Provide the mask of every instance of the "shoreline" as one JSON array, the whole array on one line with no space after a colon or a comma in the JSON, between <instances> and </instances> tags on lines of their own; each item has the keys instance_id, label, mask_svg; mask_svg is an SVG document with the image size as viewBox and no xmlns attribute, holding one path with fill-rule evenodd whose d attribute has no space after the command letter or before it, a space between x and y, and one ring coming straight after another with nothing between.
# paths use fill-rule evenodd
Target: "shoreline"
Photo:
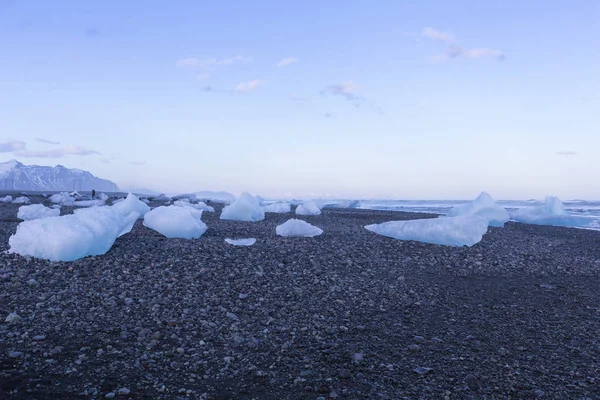
<instances>
[{"instance_id":1,"label":"shoreline","mask_svg":"<svg viewBox=\"0 0 600 400\"><path fill-rule=\"evenodd\" d=\"M16 205L1 205L0 210L0 356L0 397L9 399L98 398L127 387L130 393L117 398L148 399L196 398L205 399L368 399L427 399L598 398L600 373L600 292L600 231L507 223L504 228L490 228L481 242L471 247L448 247L386 238L365 230L365 225L393 220L433 217L433 215L393 211L325 208L320 216L299 217L325 230L316 238L284 238L275 235L275 227L295 214L267 214L266 220L253 223L219 220L220 212L202 214L209 230L198 240L167 239L137 222L132 232L119 238L107 254L69 262L50 262L5 253L9 235L17 228ZM237 247L224 243L224 238L257 237L255 246ZM23 320L9 325L3 319L14 310ZM423 376L413 371L421 366L433 369Z\"/></svg>"}]
</instances>

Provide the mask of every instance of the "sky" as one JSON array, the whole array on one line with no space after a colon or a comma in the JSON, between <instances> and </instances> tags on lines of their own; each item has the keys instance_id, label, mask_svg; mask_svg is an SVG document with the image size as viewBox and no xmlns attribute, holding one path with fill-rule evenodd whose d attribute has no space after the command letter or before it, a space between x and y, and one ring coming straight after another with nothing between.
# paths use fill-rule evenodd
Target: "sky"
<instances>
[{"instance_id":1,"label":"sky","mask_svg":"<svg viewBox=\"0 0 600 400\"><path fill-rule=\"evenodd\" d=\"M485 189L497 199L526 199L554 195L567 199L600 199L600 161L600 2L595 0L551 1L301 1L131 1L0 0L0 162L15 158L26 164L55 165L84 169L117 183L122 189L146 188L170 193L206 190L247 191L269 197L306 197L425 199L469 199Z\"/></svg>"}]
</instances>

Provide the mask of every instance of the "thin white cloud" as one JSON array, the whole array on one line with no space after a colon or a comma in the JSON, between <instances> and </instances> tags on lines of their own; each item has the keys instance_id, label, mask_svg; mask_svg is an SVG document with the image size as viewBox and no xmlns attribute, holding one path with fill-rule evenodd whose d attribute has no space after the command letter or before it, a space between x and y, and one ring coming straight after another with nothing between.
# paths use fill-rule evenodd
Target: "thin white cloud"
<instances>
[{"instance_id":1,"label":"thin white cloud","mask_svg":"<svg viewBox=\"0 0 600 400\"><path fill-rule=\"evenodd\" d=\"M562 151L556 152L556 155L563 156L574 156L578 154L578 152L577 151L565 150L567 151Z\"/></svg>"},{"instance_id":2,"label":"thin white cloud","mask_svg":"<svg viewBox=\"0 0 600 400\"><path fill-rule=\"evenodd\" d=\"M503 60L506 58L505 54L501 50L483 47L481 48L465 48L459 45L451 45L456 40L453 34L439 31L431 27L425 27L422 32L422 36L435 40L440 41L449 45L449 46L444 54L433 57L433 61L442 61L452 59L466 58L467 59L492 58L498 60Z\"/></svg>"},{"instance_id":3,"label":"thin white cloud","mask_svg":"<svg viewBox=\"0 0 600 400\"><path fill-rule=\"evenodd\" d=\"M56 145L60 145L61 143L56 141L48 140L50 139L40 138L39 137L34 139L37 141L46 144Z\"/></svg>"},{"instance_id":4,"label":"thin white cloud","mask_svg":"<svg viewBox=\"0 0 600 400\"><path fill-rule=\"evenodd\" d=\"M240 94L242 94L247 93L256 89L264 84L264 81L260 80L252 80L254 81L244 82L239 84L234 88L234 92Z\"/></svg>"},{"instance_id":5,"label":"thin white cloud","mask_svg":"<svg viewBox=\"0 0 600 400\"><path fill-rule=\"evenodd\" d=\"M358 87L354 82L350 81L346 81L339 83L330 85L325 88L321 93L327 93L344 97L349 100L356 100L355 92L357 91Z\"/></svg>"},{"instance_id":6,"label":"thin white cloud","mask_svg":"<svg viewBox=\"0 0 600 400\"><path fill-rule=\"evenodd\" d=\"M181 68L196 69L213 69L219 66L227 65L231 65L237 63L248 63L252 61L253 58L240 55L233 57L217 58L213 57L201 59L193 57L187 58L182 58L176 62L176 66Z\"/></svg>"},{"instance_id":7,"label":"thin white cloud","mask_svg":"<svg viewBox=\"0 0 600 400\"><path fill-rule=\"evenodd\" d=\"M299 60L294 57L290 57L283 59L277 63L277 67L282 67L287 66L291 64L297 63Z\"/></svg>"},{"instance_id":8,"label":"thin white cloud","mask_svg":"<svg viewBox=\"0 0 600 400\"><path fill-rule=\"evenodd\" d=\"M453 34L439 31L431 27L427 27L423 29L422 34L424 36L431 39L438 40L444 42L453 42L455 39Z\"/></svg>"},{"instance_id":9,"label":"thin white cloud","mask_svg":"<svg viewBox=\"0 0 600 400\"><path fill-rule=\"evenodd\" d=\"M137 166L141 166L146 165L146 162L144 161L131 161L130 164Z\"/></svg>"},{"instance_id":10,"label":"thin white cloud","mask_svg":"<svg viewBox=\"0 0 600 400\"><path fill-rule=\"evenodd\" d=\"M487 48L479 48L465 49L458 46L451 46L447 51L444 56L447 58L455 59L458 58L472 58L472 59L489 57L501 60L505 58L505 56L503 52L499 50Z\"/></svg>"},{"instance_id":11,"label":"thin white cloud","mask_svg":"<svg viewBox=\"0 0 600 400\"><path fill-rule=\"evenodd\" d=\"M96 151L84 148L79 146L70 145L64 147L50 150L42 151L20 151L16 154L21 157L32 158L61 158L65 156L73 155L82 156L95 155L99 155L100 153Z\"/></svg>"},{"instance_id":12,"label":"thin white cloud","mask_svg":"<svg viewBox=\"0 0 600 400\"><path fill-rule=\"evenodd\" d=\"M22 141L12 140L13 141L9 141L1 143L0 144L0 153L6 153L24 150L26 146L26 143Z\"/></svg>"}]
</instances>

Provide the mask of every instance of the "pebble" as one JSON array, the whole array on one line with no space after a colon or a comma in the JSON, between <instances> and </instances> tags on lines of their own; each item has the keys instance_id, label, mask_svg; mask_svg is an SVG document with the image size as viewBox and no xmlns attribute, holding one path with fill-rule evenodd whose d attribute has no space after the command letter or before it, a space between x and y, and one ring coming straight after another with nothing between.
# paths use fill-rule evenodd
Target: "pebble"
<instances>
[{"instance_id":1,"label":"pebble","mask_svg":"<svg viewBox=\"0 0 600 400\"><path fill-rule=\"evenodd\" d=\"M412 371L420 375L426 375L432 372L433 372L433 370L432 368L424 367L417 367Z\"/></svg>"},{"instance_id":2,"label":"pebble","mask_svg":"<svg viewBox=\"0 0 600 400\"><path fill-rule=\"evenodd\" d=\"M36 341L41 341L46 339L46 335L42 335L44 334L40 335L37 335L33 337L33 340Z\"/></svg>"},{"instance_id":3,"label":"pebble","mask_svg":"<svg viewBox=\"0 0 600 400\"><path fill-rule=\"evenodd\" d=\"M23 356L23 352L17 351L9 351L8 355L10 359L11 358L18 358L22 356Z\"/></svg>"},{"instance_id":4,"label":"pebble","mask_svg":"<svg viewBox=\"0 0 600 400\"><path fill-rule=\"evenodd\" d=\"M359 363L363 361L364 359L364 355L361 353L355 353L353 356L353 361L357 363Z\"/></svg>"},{"instance_id":5,"label":"pebble","mask_svg":"<svg viewBox=\"0 0 600 400\"><path fill-rule=\"evenodd\" d=\"M421 349L420 345L412 344L408 346L409 351L410 351L414 353L419 352Z\"/></svg>"},{"instance_id":6,"label":"pebble","mask_svg":"<svg viewBox=\"0 0 600 400\"><path fill-rule=\"evenodd\" d=\"M546 393L542 390L538 389L534 391L535 396L539 398L544 396L545 394Z\"/></svg>"},{"instance_id":7,"label":"pebble","mask_svg":"<svg viewBox=\"0 0 600 400\"><path fill-rule=\"evenodd\" d=\"M349 379L351 376L351 371L348 369L341 369L339 373L339 377L343 379Z\"/></svg>"},{"instance_id":8,"label":"pebble","mask_svg":"<svg viewBox=\"0 0 600 400\"><path fill-rule=\"evenodd\" d=\"M465 382L469 387L473 387L477 386L478 382L476 377L473 374L469 374L465 376L464 380Z\"/></svg>"},{"instance_id":9,"label":"pebble","mask_svg":"<svg viewBox=\"0 0 600 400\"><path fill-rule=\"evenodd\" d=\"M248 296L248 294L240 293L238 296L239 299L246 299Z\"/></svg>"},{"instance_id":10,"label":"pebble","mask_svg":"<svg viewBox=\"0 0 600 400\"><path fill-rule=\"evenodd\" d=\"M114 398L115 397L115 393L114 392L110 392L108 393L103 397L110 399Z\"/></svg>"},{"instance_id":11,"label":"pebble","mask_svg":"<svg viewBox=\"0 0 600 400\"><path fill-rule=\"evenodd\" d=\"M414 336L413 340L417 343L423 343L425 340L426 339L422 336Z\"/></svg>"},{"instance_id":12,"label":"pebble","mask_svg":"<svg viewBox=\"0 0 600 400\"><path fill-rule=\"evenodd\" d=\"M118 392L117 392L119 396L126 395L128 395L130 393L130 389L129 389L125 387L123 388L118 389Z\"/></svg>"}]
</instances>

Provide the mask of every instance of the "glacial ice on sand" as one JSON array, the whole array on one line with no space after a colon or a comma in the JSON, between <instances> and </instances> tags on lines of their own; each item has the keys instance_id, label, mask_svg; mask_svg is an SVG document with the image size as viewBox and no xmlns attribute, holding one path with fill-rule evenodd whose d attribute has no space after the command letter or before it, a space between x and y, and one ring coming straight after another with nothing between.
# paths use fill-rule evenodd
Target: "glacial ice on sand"
<instances>
[{"instance_id":1,"label":"glacial ice on sand","mask_svg":"<svg viewBox=\"0 0 600 400\"><path fill-rule=\"evenodd\" d=\"M247 221L251 221L253 222L263 220L265 216L264 211L259 202L255 197L247 193L243 193L235 202L223 208L220 219L226 220Z\"/></svg>"},{"instance_id":2,"label":"glacial ice on sand","mask_svg":"<svg viewBox=\"0 0 600 400\"><path fill-rule=\"evenodd\" d=\"M321 210L317 204L313 201L304 201L303 203L297 206L296 211L295 211L297 215L319 215L321 212Z\"/></svg>"},{"instance_id":3,"label":"glacial ice on sand","mask_svg":"<svg viewBox=\"0 0 600 400\"><path fill-rule=\"evenodd\" d=\"M365 226L366 229L375 233L392 238L403 240L411 240L435 244L454 246L471 246L481 241L483 235L487 232L488 226L488 220L479 216L472 216L465 215L452 217L387 222L379 224L374 224Z\"/></svg>"},{"instance_id":4,"label":"glacial ice on sand","mask_svg":"<svg viewBox=\"0 0 600 400\"><path fill-rule=\"evenodd\" d=\"M22 196L20 197L18 197L12 201L12 204L28 204L30 203L30 199L28 197Z\"/></svg>"},{"instance_id":5,"label":"glacial ice on sand","mask_svg":"<svg viewBox=\"0 0 600 400\"><path fill-rule=\"evenodd\" d=\"M100 193L97 197L99 198L97 199L104 201L104 202L108 200L109 198L109 196L104 193Z\"/></svg>"},{"instance_id":6,"label":"glacial ice on sand","mask_svg":"<svg viewBox=\"0 0 600 400\"><path fill-rule=\"evenodd\" d=\"M574 227L585 227L589 225L592 220L586 217L569 215L561 201L558 197L551 196L547 196L543 205L539 206L524 207L513 212L512 219L518 222L529 224Z\"/></svg>"},{"instance_id":7,"label":"glacial ice on sand","mask_svg":"<svg viewBox=\"0 0 600 400\"><path fill-rule=\"evenodd\" d=\"M214 212L215 210L214 208L205 204L204 202L192 203L187 199L181 199L183 200L178 200L173 202L174 207L175 206L182 207L191 207L196 209L199 210L210 212Z\"/></svg>"},{"instance_id":8,"label":"glacial ice on sand","mask_svg":"<svg viewBox=\"0 0 600 400\"><path fill-rule=\"evenodd\" d=\"M452 217L464 215L469 216L475 215L483 217L489 221L489 226L501 227L511 219L505 208L497 204L488 193L482 192L475 200L469 203L461 205L458 205L448 211L446 215L448 217Z\"/></svg>"},{"instance_id":9,"label":"glacial ice on sand","mask_svg":"<svg viewBox=\"0 0 600 400\"><path fill-rule=\"evenodd\" d=\"M140 200L133 194L129 192L128 196L117 204L113 204L113 207L123 213L130 211L134 211L138 213L140 219L144 217L150 210L149 206Z\"/></svg>"},{"instance_id":10,"label":"glacial ice on sand","mask_svg":"<svg viewBox=\"0 0 600 400\"><path fill-rule=\"evenodd\" d=\"M291 207L290 203L286 202L277 202L264 206L263 208L264 212L275 213L287 213L291 211Z\"/></svg>"},{"instance_id":11,"label":"glacial ice on sand","mask_svg":"<svg viewBox=\"0 0 600 400\"><path fill-rule=\"evenodd\" d=\"M235 239L226 238L225 241L227 243L236 246L251 246L256 243L256 239L255 238L251 238Z\"/></svg>"},{"instance_id":12,"label":"glacial ice on sand","mask_svg":"<svg viewBox=\"0 0 600 400\"><path fill-rule=\"evenodd\" d=\"M176 238L195 239L200 238L207 229L206 224L201 221L202 211L189 207L181 207L172 205L170 206L161 206L153 209L145 215L143 224L147 227L154 230L168 238Z\"/></svg>"},{"instance_id":13,"label":"glacial ice on sand","mask_svg":"<svg viewBox=\"0 0 600 400\"><path fill-rule=\"evenodd\" d=\"M74 210L74 214L25 221L18 225L16 233L9 238L10 252L54 261L72 261L86 256L104 254L110 249L116 238L129 232L140 215L138 211L139 206L132 198L130 202L123 202L121 207L93 207ZM135 198L138 203L142 204Z\"/></svg>"},{"instance_id":14,"label":"glacial ice on sand","mask_svg":"<svg viewBox=\"0 0 600 400\"><path fill-rule=\"evenodd\" d=\"M102 200L78 200L72 204L76 207L85 207L102 206L106 203Z\"/></svg>"},{"instance_id":15,"label":"glacial ice on sand","mask_svg":"<svg viewBox=\"0 0 600 400\"><path fill-rule=\"evenodd\" d=\"M280 236L312 237L320 235L323 233L323 230L313 225L302 220L295 219L291 219L276 227L276 234Z\"/></svg>"},{"instance_id":16,"label":"glacial ice on sand","mask_svg":"<svg viewBox=\"0 0 600 400\"><path fill-rule=\"evenodd\" d=\"M75 198L70 196L69 193L64 192L62 193L53 194L53 195L49 197L49 201L52 203L61 205L66 206L73 206L75 202Z\"/></svg>"},{"instance_id":17,"label":"glacial ice on sand","mask_svg":"<svg viewBox=\"0 0 600 400\"><path fill-rule=\"evenodd\" d=\"M13 200L12 196L8 195L7 196L0 198L0 202L3 203L11 203Z\"/></svg>"},{"instance_id":18,"label":"glacial ice on sand","mask_svg":"<svg viewBox=\"0 0 600 400\"><path fill-rule=\"evenodd\" d=\"M56 209L48 208L41 204L34 204L32 205L25 205L18 208L17 218L24 220L31 220L43 218L59 216L60 214L60 209Z\"/></svg>"}]
</instances>

